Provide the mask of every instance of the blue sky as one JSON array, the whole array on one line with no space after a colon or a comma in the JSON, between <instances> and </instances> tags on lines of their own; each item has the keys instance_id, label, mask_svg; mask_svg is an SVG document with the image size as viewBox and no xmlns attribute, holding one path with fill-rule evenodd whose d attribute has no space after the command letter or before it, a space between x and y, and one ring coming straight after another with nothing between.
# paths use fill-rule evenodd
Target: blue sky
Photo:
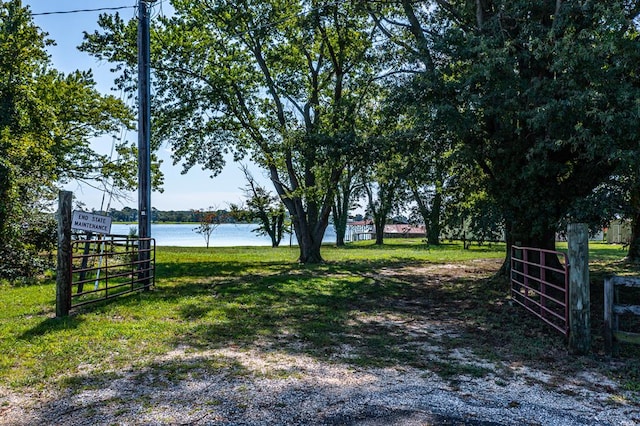
<instances>
[{"instance_id":1,"label":"blue sky","mask_svg":"<svg viewBox=\"0 0 640 426\"><path fill-rule=\"evenodd\" d=\"M63 72L68 73L77 69L83 70L92 69L99 90L104 93L119 94L112 91L114 75L109 72L111 64L100 62L86 54L78 51L77 46L82 42L83 31L92 32L97 28L97 20L100 12L82 12L65 14L39 15L39 13L88 9L128 7L117 12L126 20L134 17L137 0L23 0L23 4L29 6L33 14L36 25L49 34L49 38L54 39L57 45L48 49L54 67ZM163 149L158 154L164 161L161 168L165 176L164 193L152 193L151 202L152 206L161 210L185 210L211 207L226 208L230 202L237 203L243 199L241 188L246 183L238 165L230 160L221 175L211 179L209 171L203 171L197 166L193 168L185 175L180 174L182 169L180 165L173 166L168 149ZM88 209L100 209L104 193L75 182L66 186L66 189L73 191L78 200L82 201ZM129 200L112 200L111 207L119 209L124 206L137 207L137 193L132 193ZM101 138L93 142L94 147L101 152L109 153L112 143L112 138ZM161 0L154 5L154 13L167 13L171 10L168 0ZM270 183L254 165L251 169L254 175L265 187L272 189ZM133 131L126 135L129 141L137 141L137 136Z\"/></svg>"}]
</instances>

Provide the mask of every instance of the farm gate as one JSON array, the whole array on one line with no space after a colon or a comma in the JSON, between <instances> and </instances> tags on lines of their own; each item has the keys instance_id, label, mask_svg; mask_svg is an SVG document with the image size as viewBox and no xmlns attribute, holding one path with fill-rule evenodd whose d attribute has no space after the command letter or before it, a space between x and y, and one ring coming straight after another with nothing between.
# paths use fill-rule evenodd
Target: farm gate
<instances>
[{"instance_id":1,"label":"farm gate","mask_svg":"<svg viewBox=\"0 0 640 426\"><path fill-rule=\"evenodd\" d=\"M155 284L155 240L151 238L140 238L127 236L109 235L94 239L86 237L75 239L71 242L70 274L71 278L69 292L70 298L69 309L92 303L147 289Z\"/></svg>"},{"instance_id":2,"label":"farm gate","mask_svg":"<svg viewBox=\"0 0 640 426\"><path fill-rule=\"evenodd\" d=\"M511 257L511 296L514 301L566 336L569 336L569 264L567 255L561 252L527 247L512 246Z\"/></svg>"},{"instance_id":3,"label":"farm gate","mask_svg":"<svg viewBox=\"0 0 640 426\"><path fill-rule=\"evenodd\" d=\"M87 213L75 223L73 229L83 229L85 234L72 235L72 216L71 207L73 194L69 191L60 191L57 216L58 222L57 232L58 236L56 283L56 317L68 316L71 308L106 300L133 292L149 289L155 283L155 240L151 238L140 238L132 236L110 235L108 229L99 234L93 233L87 229L102 229L106 219ZM91 235L98 235L98 239L93 239Z\"/></svg>"}]
</instances>

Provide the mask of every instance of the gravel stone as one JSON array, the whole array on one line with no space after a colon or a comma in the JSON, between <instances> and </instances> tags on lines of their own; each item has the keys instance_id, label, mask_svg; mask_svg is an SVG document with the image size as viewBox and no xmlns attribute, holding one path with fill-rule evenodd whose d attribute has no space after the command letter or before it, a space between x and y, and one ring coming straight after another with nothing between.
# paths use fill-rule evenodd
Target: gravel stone
<instances>
[{"instance_id":1,"label":"gravel stone","mask_svg":"<svg viewBox=\"0 0 640 426\"><path fill-rule=\"evenodd\" d=\"M84 378L82 385L62 390L22 393L0 388L0 426L49 425L73 426L102 424L117 425L277 425L458 425L481 426L506 425L593 426L640 426L640 408L632 396L626 396L613 381L594 373L586 372L554 386L554 376L523 367L513 368L509 379L499 374L508 366L493 364L496 373L480 378L460 376L454 381L446 381L425 369L407 368L355 368L338 360L323 361L304 355L295 355L269 350L243 350L235 349L196 351L174 350L143 370L108 374L92 372L88 369L79 372ZM224 359L229 367L206 367ZM488 361L476 360L484 366L491 365ZM180 366L189 366L176 373Z\"/></svg>"}]
</instances>

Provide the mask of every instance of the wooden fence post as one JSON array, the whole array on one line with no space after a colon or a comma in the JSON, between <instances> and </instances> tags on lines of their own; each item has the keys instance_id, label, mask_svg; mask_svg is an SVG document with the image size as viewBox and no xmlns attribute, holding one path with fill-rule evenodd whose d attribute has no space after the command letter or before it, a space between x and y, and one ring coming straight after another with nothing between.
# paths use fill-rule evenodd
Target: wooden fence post
<instances>
[{"instance_id":1,"label":"wooden fence post","mask_svg":"<svg viewBox=\"0 0 640 426\"><path fill-rule=\"evenodd\" d=\"M568 255L570 268L569 285L569 325L570 329L569 340L569 350L576 354L586 354L590 352L591 342L590 317L590 296L588 258L588 226L584 224L568 224Z\"/></svg>"},{"instance_id":2,"label":"wooden fence post","mask_svg":"<svg viewBox=\"0 0 640 426\"><path fill-rule=\"evenodd\" d=\"M59 202L57 218L58 222L57 232L58 236L57 265L56 296L56 317L61 317L68 316L71 305L71 267L70 263L71 251L71 218L72 192L66 191L59 191Z\"/></svg>"},{"instance_id":3,"label":"wooden fence post","mask_svg":"<svg viewBox=\"0 0 640 426\"><path fill-rule=\"evenodd\" d=\"M614 290L614 281L613 277L607 277L604 282L604 340L605 350L607 354L614 354L617 344L615 343L613 334L616 327L613 309L615 295Z\"/></svg>"}]
</instances>

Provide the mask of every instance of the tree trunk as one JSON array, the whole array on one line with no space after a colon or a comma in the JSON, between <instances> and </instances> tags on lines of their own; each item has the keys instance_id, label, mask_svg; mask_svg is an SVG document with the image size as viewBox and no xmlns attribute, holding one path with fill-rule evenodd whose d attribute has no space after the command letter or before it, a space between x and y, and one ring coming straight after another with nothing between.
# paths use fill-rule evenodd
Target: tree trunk
<instances>
[{"instance_id":1,"label":"tree trunk","mask_svg":"<svg viewBox=\"0 0 640 426\"><path fill-rule=\"evenodd\" d=\"M640 194L639 192L640 188L635 187L631 191L631 198L630 202L633 213L631 219L631 232L628 250L627 259L632 262L636 262L640 261Z\"/></svg>"},{"instance_id":2,"label":"tree trunk","mask_svg":"<svg viewBox=\"0 0 640 426\"><path fill-rule=\"evenodd\" d=\"M347 225L348 217L348 195L341 196L339 193L336 197L336 202L333 208L333 213L334 225L336 233L336 246L341 247L345 247L345 237Z\"/></svg>"},{"instance_id":3,"label":"tree trunk","mask_svg":"<svg viewBox=\"0 0 640 426\"><path fill-rule=\"evenodd\" d=\"M441 181L436 183L435 194L433 200L431 209L430 214L429 226L427 230L427 240L429 245L439 245L440 243L439 237L441 229L440 224L440 214L442 206L442 185Z\"/></svg>"},{"instance_id":4,"label":"tree trunk","mask_svg":"<svg viewBox=\"0 0 640 426\"><path fill-rule=\"evenodd\" d=\"M259 215L262 223L263 229L267 233L271 240L271 244L272 248L278 247L281 241L283 232L284 213L278 214L274 214L270 216L264 213Z\"/></svg>"},{"instance_id":5,"label":"tree trunk","mask_svg":"<svg viewBox=\"0 0 640 426\"><path fill-rule=\"evenodd\" d=\"M356 179L354 169L352 165L348 165L337 187L333 209L333 216L336 233L336 244L339 248L345 246L345 238L351 203L351 198L359 185L355 183Z\"/></svg>"},{"instance_id":6,"label":"tree trunk","mask_svg":"<svg viewBox=\"0 0 640 426\"><path fill-rule=\"evenodd\" d=\"M328 225L328 221L331 209L329 200L333 198L333 194L330 190L320 208L314 203L310 203L305 206L304 201L300 196L292 197L282 184L278 176L278 169L274 166L270 166L271 178L277 192L290 215L299 246L299 262L314 264L323 262L320 251L325 230ZM288 163L289 177L293 180L298 181L292 165ZM340 174L336 172L332 182L337 182ZM313 187L312 181L308 186ZM306 176L311 180L312 177Z\"/></svg>"},{"instance_id":7,"label":"tree trunk","mask_svg":"<svg viewBox=\"0 0 640 426\"><path fill-rule=\"evenodd\" d=\"M296 229L296 236L298 240L299 248L299 255L298 262L306 264L316 264L323 263L324 261L321 255L322 238L327 225L325 225L323 229L319 229L313 232L307 227L305 232L299 232L296 226L293 227Z\"/></svg>"},{"instance_id":8,"label":"tree trunk","mask_svg":"<svg viewBox=\"0 0 640 426\"><path fill-rule=\"evenodd\" d=\"M283 234L284 222L284 213L282 213L273 218L273 230L270 234L272 242L272 248L278 247L282 239Z\"/></svg>"},{"instance_id":9,"label":"tree trunk","mask_svg":"<svg viewBox=\"0 0 640 426\"><path fill-rule=\"evenodd\" d=\"M501 268L498 273L498 275L509 277L511 269L511 254L513 246L529 247L552 251L556 251L556 233L555 229L548 229L541 235L535 236L530 234L527 228L513 227L507 225L506 230L506 248L505 259ZM556 254L550 253L545 254L545 265L551 267L562 270L563 266ZM529 259L535 263L541 259Z\"/></svg>"},{"instance_id":10,"label":"tree trunk","mask_svg":"<svg viewBox=\"0 0 640 426\"><path fill-rule=\"evenodd\" d=\"M423 200L417 187L414 182L409 181L407 182L418 208L418 210L422 218L425 225L426 231L427 242L429 243L429 234L431 226L431 212L424 200Z\"/></svg>"},{"instance_id":11,"label":"tree trunk","mask_svg":"<svg viewBox=\"0 0 640 426\"><path fill-rule=\"evenodd\" d=\"M365 185L365 189L368 199L369 208L373 217L376 239L375 245L384 245L384 228L387 218L392 210L394 199L394 192L400 180L396 179L395 181L378 186L378 203L374 201L372 189L367 185Z\"/></svg>"},{"instance_id":12,"label":"tree trunk","mask_svg":"<svg viewBox=\"0 0 640 426\"><path fill-rule=\"evenodd\" d=\"M299 255L298 262L306 264L316 264L324 262L321 253L322 240L326 229L328 225L329 209L323 209L322 214L316 215L314 206L307 206L307 211L305 215L293 215L291 216L299 247ZM296 199L293 204L297 211L304 211L301 199ZM311 224L307 218L319 217L320 219Z\"/></svg>"},{"instance_id":13,"label":"tree trunk","mask_svg":"<svg viewBox=\"0 0 640 426\"><path fill-rule=\"evenodd\" d=\"M414 182L408 182L411 191L415 202L426 227L426 233L427 243L430 245L439 245L440 243L439 237L441 229L440 220L440 215L442 207L442 197L443 187L442 182L435 182L435 191L431 208L429 208L425 200L423 199L417 186Z\"/></svg>"},{"instance_id":14,"label":"tree trunk","mask_svg":"<svg viewBox=\"0 0 640 426\"><path fill-rule=\"evenodd\" d=\"M627 259L632 262L640 262L640 212L636 212L632 217L631 230L631 234L629 242L629 246L628 250Z\"/></svg>"},{"instance_id":15,"label":"tree trunk","mask_svg":"<svg viewBox=\"0 0 640 426\"><path fill-rule=\"evenodd\" d=\"M10 166L5 164L4 157L0 162L0 200L3 200L0 204L0 250L4 249L11 241L9 234L10 227L9 225L11 221L9 219L11 212L11 210L14 205L12 202L12 172Z\"/></svg>"},{"instance_id":16,"label":"tree trunk","mask_svg":"<svg viewBox=\"0 0 640 426\"><path fill-rule=\"evenodd\" d=\"M516 231L512 231L515 227L507 226L505 233L507 248L504 261L497 275L507 277L511 275L511 253L513 246L528 247L552 251L556 251L556 232L555 228L547 229L543 234L538 236L530 234L529 230L525 227L519 227ZM563 269L564 267L557 254L552 253L543 253L545 265L557 269ZM530 258L529 260L535 263L539 262L540 258ZM547 277L552 280L553 273ZM564 278L558 277L559 282Z\"/></svg>"},{"instance_id":17,"label":"tree trunk","mask_svg":"<svg viewBox=\"0 0 640 426\"><path fill-rule=\"evenodd\" d=\"M384 245L384 228L386 220L386 215L378 215L374 217L375 237L376 235L375 245Z\"/></svg>"},{"instance_id":18,"label":"tree trunk","mask_svg":"<svg viewBox=\"0 0 640 426\"><path fill-rule=\"evenodd\" d=\"M336 246L339 247L344 247L345 245L346 224L346 220L344 221L340 220L340 221L335 223L336 233Z\"/></svg>"}]
</instances>

